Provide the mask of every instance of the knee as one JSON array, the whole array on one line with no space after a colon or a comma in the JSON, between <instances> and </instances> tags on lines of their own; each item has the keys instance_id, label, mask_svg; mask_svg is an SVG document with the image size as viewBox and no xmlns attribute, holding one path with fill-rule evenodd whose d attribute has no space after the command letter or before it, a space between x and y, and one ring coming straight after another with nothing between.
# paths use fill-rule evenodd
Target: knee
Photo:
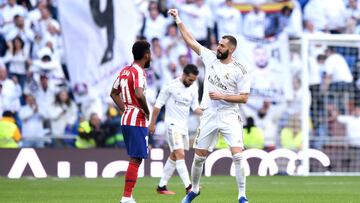
<instances>
[{"instance_id":1,"label":"knee","mask_svg":"<svg viewBox=\"0 0 360 203\"><path fill-rule=\"evenodd\" d=\"M138 165L140 165L142 162L142 158L130 158L130 162L134 163Z\"/></svg>"},{"instance_id":2,"label":"knee","mask_svg":"<svg viewBox=\"0 0 360 203\"><path fill-rule=\"evenodd\" d=\"M232 155L233 159L233 162L237 163L235 162L242 162L240 161L244 158L243 157L242 153L237 153Z\"/></svg>"},{"instance_id":3,"label":"knee","mask_svg":"<svg viewBox=\"0 0 360 203\"><path fill-rule=\"evenodd\" d=\"M194 159L195 166L196 165L203 165L206 159L206 157L197 155L198 154L195 154Z\"/></svg>"},{"instance_id":4,"label":"knee","mask_svg":"<svg viewBox=\"0 0 360 203\"><path fill-rule=\"evenodd\" d=\"M174 154L174 155L176 159L177 160L181 160L185 158L185 154L184 151L176 151Z\"/></svg>"}]
</instances>

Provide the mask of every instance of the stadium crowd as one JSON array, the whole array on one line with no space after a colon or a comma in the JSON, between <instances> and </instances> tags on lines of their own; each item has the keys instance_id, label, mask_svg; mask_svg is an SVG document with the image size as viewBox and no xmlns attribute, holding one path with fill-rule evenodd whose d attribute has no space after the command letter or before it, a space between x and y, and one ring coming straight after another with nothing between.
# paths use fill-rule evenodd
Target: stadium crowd
<instances>
[{"instance_id":1,"label":"stadium crowd","mask_svg":"<svg viewBox=\"0 0 360 203\"><path fill-rule=\"evenodd\" d=\"M65 58L61 29L56 1L50 0L0 0L0 114L4 115L0 122L0 133L11 132L3 130L15 123L19 130L14 133L14 142L6 146L0 143L0 147L75 147L79 148L102 147L124 147L120 129L120 114L108 98L101 98L91 92L86 84L70 87L66 62L72 58ZM143 17L142 26L137 37L146 39L151 43L152 59L151 68L147 70L148 84L147 99L150 106L154 105L157 94L162 86L182 74L183 67L191 62L199 67L199 100L202 95L201 89L204 78L204 66L198 56L187 47L180 36L176 26L166 12L170 8L178 8L183 21L194 36L204 47L215 48L220 37L227 33L255 40L272 40L284 34L291 40L300 39L304 33L360 34L360 0L333 0L329 3L321 0L276 1L264 0L162 0L158 1L136 0L137 7ZM359 116L359 104L354 101L360 100L359 92L360 86L358 56L352 61L340 54L341 50L331 47L322 47L314 46L309 60L310 68L309 80L311 99L311 120L315 136L336 136L336 132L330 129L335 125L352 121L338 115ZM300 120L302 88L299 72L302 68L301 59L294 54L290 60L292 94L283 106L278 105L264 99L260 105L255 104L249 108L244 107L245 135L245 146L271 150L280 146L295 150L301 149L301 139ZM166 142L163 133L163 116L159 116L156 133L152 137L152 146L157 147L164 147ZM270 2L282 2L284 6L279 10L264 12L262 5ZM319 95L325 91L333 92L336 96L328 97L336 101L325 107ZM189 119L189 129L193 135L198 125L198 116L192 115ZM350 101L339 102L334 97L343 98L343 89L351 93ZM238 10L238 5L250 5L250 10ZM324 115L328 116L326 128L322 124ZM357 48L352 55L360 54ZM354 103L349 108L348 103Z\"/></svg>"}]
</instances>

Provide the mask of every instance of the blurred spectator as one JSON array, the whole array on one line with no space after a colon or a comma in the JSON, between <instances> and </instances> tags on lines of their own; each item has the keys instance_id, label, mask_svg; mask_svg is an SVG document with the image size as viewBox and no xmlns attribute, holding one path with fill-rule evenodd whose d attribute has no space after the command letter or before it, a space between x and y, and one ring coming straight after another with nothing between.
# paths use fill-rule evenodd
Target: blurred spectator
<instances>
[{"instance_id":1,"label":"blurred spectator","mask_svg":"<svg viewBox=\"0 0 360 203\"><path fill-rule=\"evenodd\" d=\"M288 25L285 29L285 31L289 36L291 38L297 38L301 36L303 28L302 23L303 19L303 15L301 9L301 7L298 1L297 0L293 0L292 2L294 6L293 6L291 14L289 17L289 20Z\"/></svg>"},{"instance_id":2,"label":"blurred spectator","mask_svg":"<svg viewBox=\"0 0 360 203\"><path fill-rule=\"evenodd\" d=\"M353 77L349 67L346 61L343 56L335 52L334 48L328 47L325 53L327 57L325 64L325 76L322 89L323 92L329 91L329 99L336 103L337 107L341 113L346 113L347 105L346 101L350 100L350 95L353 89L352 87Z\"/></svg>"},{"instance_id":3,"label":"blurred spectator","mask_svg":"<svg viewBox=\"0 0 360 203\"><path fill-rule=\"evenodd\" d=\"M9 51L11 52L9 56L9 74L16 77L23 91L26 80L26 76L28 65L31 61L28 58L28 56L26 52L25 54L24 47L24 41L19 37L15 37L11 42L11 48Z\"/></svg>"},{"instance_id":4,"label":"blurred spectator","mask_svg":"<svg viewBox=\"0 0 360 203\"><path fill-rule=\"evenodd\" d=\"M225 3L216 11L215 18L217 23L218 33L218 38L221 38L222 36L232 34L230 35L238 36L242 34L242 17L241 12L237 9L233 7L233 1L231 0L225 0Z\"/></svg>"},{"instance_id":5,"label":"blurred spectator","mask_svg":"<svg viewBox=\"0 0 360 203\"><path fill-rule=\"evenodd\" d=\"M26 9L23 6L16 4L16 0L7 0L7 3L5 7L0 10L2 12L0 12L3 19L3 25L2 32L6 34L13 28L14 22L14 17L17 15L21 16L25 16L27 13Z\"/></svg>"},{"instance_id":6,"label":"blurred spectator","mask_svg":"<svg viewBox=\"0 0 360 203\"><path fill-rule=\"evenodd\" d=\"M189 32L193 34L194 38L202 45L209 48L210 44L211 30L213 29L214 25L213 17L209 7L204 1L205 0L196 0L192 3L182 5L178 8L180 12L180 16L181 18L187 26Z\"/></svg>"},{"instance_id":7,"label":"blurred spectator","mask_svg":"<svg viewBox=\"0 0 360 203\"><path fill-rule=\"evenodd\" d=\"M253 148L262 149L264 148L264 134L262 130L256 126L253 118L252 117L248 117L246 121L246 125L244 127L244 133L243 137L244 141L244 147L247 149Z\"/></svg>"},{"instance_id":8,"label":"blurred spectator","mask_svg":"<svg viewBox=\"0 0 360 203\"><path fill-rule=\"evenodd\" d=\"M125 147L124 140L121 129L120 120L121 122L121 116L120 116L118 111L113 105L109 105L108 110L106 114L106 119L104 123L102 125L102 130L103 128L106 133L105 144L106 147Z\"/></svg>"},{"instance_id":9,"label":"blurred spectator","mask_svg":"<svg viewBox=\"0 0 360 203\"><path fill-rule=\"evenodd\" d=\"M347 26L346 33L353 34L356 32L356 28L358 23L360 19L360 10L358 9L357 0L349 0L348 5L346 11L346 20Z\"/></svg>"},{"instance_id":10,"label":"blurred spectator","mask_svg":"<svg viewBox=\"0 0 360 203\"><path fill-rule=\"evenodd\" d=\"M59 33L60 31L60 26L58 22L53 18L51 13L47 7L43 7L40 9L41 17L37 22L34 22L34 30L36 31L37 35L39 35L44 39L50 34L48 30L53 29L55 33Z\"/></svg>"},{"instance_id":11,"label":"blurred spectator","mask_svg":"<svg viewBox=\"0 0 360 203\"><path fill-rule=\"evenodd\" d=\"M261 39L265 37L265 13L261 10L260 9L259 5L254 4L253 6L253 10L247 14L244 18L243 32L244 36L252 38L257 38Z\"/></svg>"},{"instance_id":12,"label":"blurred spectator","mask_svg":"<svg viewBox=\"0 0 360 203\"><path fill-rule=\"evenodd\" d=\"M294 115L289 119L288 126L282 129L281 132L281 144L282 148L284 148L292 150L297 151L301 150L302 146L302 138L301 125L301 121L298 115Z\"/></svg>"},{"instance_id":13,"label":"blurred spectator","mask_svg":"<svg viewBox=\"0 0 360 203\"><path fill-rule=\"evenodd\" d=\"M105 146L105 142L106 136L104 129L101 128L101 121L99 117L96 113L94 113L90 115L90 120L81 122L78 131L78 137L76 138L75 145L78 148L86 148L103 147Z\"/></svg>"},{"instance_id":14,"label":"blurred spectator","mask_svg":"<svg viewBox=\"0 0 360 203\"><path fill-rule=\"evenodd\" d=\"M51 111L49 111L50 120L51 126L51 132L52 136L55 136L60 137L65 135L65 130L67 126L70 128L74 125L77 119L77 115L78 110L76 105L69 96L66 90L62 90L56 95L54 103L50 106ZM62 144L58 143L55 143L56 146Z\"/></svg>"},{"instance_id":15,"label":"blurred spectator","mask_svg":"<svg viewBox=\"0 0 360 203\"><path fill-rule=\"evenodd\" d=\"M331 3L326 3L322 2L326 7L327 30L328 30L333 34L339 34L345 31L346 21L346 17L347 15L344 0L332 0Z\"/></svg>"},{"instance_id":16,"label":"blurred spectator","mask_svg":"<svg viewBox=\"0 0 360 203\"><path fill-rule=\"evenodd\" d=\"M314 22L313 24L312 20L308 19L303 21L304 27L303 33L310 34L319 34L324 33L320 30L315 29Z\"/></svg>"},{"instance_id":17,"label":"blurred spectator","mask_svg":"<svg viewBox=\"0 0 360 203\"><path fill-rule=\"evenodd\" d=\"M346 134L349 145L357 148L360 149L360 106L356 106L351 115L339 115L337 118L338 121L346 125Z\"/></svg>"},{"instance_id":18,"label":"blurred spectator","mask_svg":"<svg viewBox=\"0 0 360 203\"><path fill-rule=\"evenodd\" d=\"M88 85L84 83L80 83L75 85L73 89L74 91L75 100L78 105L80 109L82 119L89 120L92 113L96 113L100 118L104 118L104 112L101 98L98 94L95 89L93 89L89 90Z\"/></svg>"},{"instance_id":19,"label":"blurred spectator","mask_svg":"<svg viewBox=\"0 0 360 203\"><path fill-rule=\"evenodd\" d=\"M159 6L157 2L152 0L149 4L149 15L144 21L145 26L144 27L144 36L149 40L153 39L154 37L161 38L165 35L167 26L173 21L170 19L166 19L160 12Z\"/></svg>"},{"instance_id":20,"label":"blurred spectator","mask_svg":"<svg viewBox=\"0 0 360 203\"><path fill-rule=\"evenodd\" d=\"M177 29L176 25L173 24L169 26L168 27L167 35L166 36L162 38L161 43L162 48L164 49L165 53L168 57L170 61L174 62L177 61L179 56L182 55L187 54L188 50L183 40L179 35L178 29Z\"/></svg>"},{"instance_id":21,"label":"blurred spectator","mask_svg":"<svg viewBox=\"0 0 360 203\"><path fill-rule=\"evenodd\" d=\"M276 36L285 30L289 25L289 19L292 12L292 10L290 7L286 6L284 6L279 13L272 15L269 20L270 21L267 26L265 32L265 36L268 37L272 36Z\"/></svg>"},{"instance_id":22,"label":"blurred spectator","mask_svg":"<svg viewBox=\"0 0 360 203\"><path fill-rule=\"evenodd\" d=\"M40 50L39 49L38 55L39 59L33 61L32 65L29 70L29 72L33 74L35 81L39 81L40 74L45 72L50 81L56 85L64 85L66 79L60 63L58 59L54 58L53 54L50 48L46 47L45 47Z\"/></svg>"},{"instance_id":23,"label":"blurred spectator","mask_svg":"<svg viewBox=\"0 0 360 203\"><path fill-rule=\"evenodd\" d=\"M47 5L47 0L38 0L36 3L36 7L28 13L27 18L30 22L30 24L35 25L41 18L41 10L47 8L48 4Z\"/></svg>"},{"instance_id":24,"label":"blurred spectator","mask_svg":"<svg viewBox=\"0 0 360 203\"><path fill-rule=\"evenodd\" d=\"M309 59L309 86L311 97L310 113L313 125L315 132L313 133L317 136L327 136L326 129L324 125L325 121L326 112L325 111L324 95L321 91L321 83L323 79L324 67L326 56L321 54L315 57L311 56Z\"/></svg>"},{"instance_id":25,"label":"blurred spectator","mask_svg":"<svg viewBox=\"0 0 360 203\"><path fill-rule=\"evenodd\" d=\"M26 98L26 105L22 106L19 112L19 118L21 119L22 123L22 134L23 138L21 143L22 143L21 147L39 148L43 148L45 144L45 142L44 138L46 132L43 127L43 120L42 116L39 112L39 108L33 95L27 95Z\"/></svg>"},{"instance_id":26,"label":"blurred spectator","mask_svg":"<svg viewBox=\"0 0 360 203\"><path fill-rule=\"evenodd\" d=\"M325 31L327 30L327 26L326 11L325 5L323 0L310 0L306 5L304 9L304 20L312 22L314 26L315 30L320 31Z\"/></svg>"},{"instance_id":27,"label":"blurred spectator","mask_svg":"<svg viewBox=\"0 0 360 203\"><path fill-rule=\"evenodd\" d=\"M39 107L39 112L43 115L44 123L44 127L46 128L50 128L49 113L51 110L51 106L55 100L55 96L58 91L56 87L52 84L49 81L48 75L44 72L40 74L40 81L39 83L35 81L32 77L33 76L28 76L25 86L24 93L25 95L32 94L36 98L36 102Z\"/></svg>"},{"instance_id":28,"label":"blurred spectator","mask_svg":"<svg viewBox=\"0 0 360 203\"><path fill-rule=\"evenodd\" d=\"M18 148L18 142L20 141L21 137L20 131L15 123L15 115L10 111L4 111L0 120L0 148Z\"/></svg>"},{"instance_id":29,"label":"blurred spectator","mask_svg":"<svg viewBox=\"0 0 360 203\"><path fill-rule=\"evenodd\" d=\"M9 79L8 76L6 67L4 65L0 63L0 83L2 86L1 97L2 95L3 109L4 111L7 110L15 112L19 110L20 108L20 97L22 93L20 85L18 83L17 78L15 78Z\"/></svg>"},{"instance_id":30,"label":"blurred spectator","mask_svg":"<svg viewBox=\"0 0 360 203\"><path fill-rule=\"evenodd\" d=\"M10 30L6 36L6 40L9 41L13 40L14 38L18 36L23 40L24 44L24 48L23 48L26 55L28 55L30 51L31 45L35 38L35 35L33 31L30 27L25 24L25 19L24 17L20 15L16 15L14 18L14 23L15 27Z\"/></svg>"}]
</instances>

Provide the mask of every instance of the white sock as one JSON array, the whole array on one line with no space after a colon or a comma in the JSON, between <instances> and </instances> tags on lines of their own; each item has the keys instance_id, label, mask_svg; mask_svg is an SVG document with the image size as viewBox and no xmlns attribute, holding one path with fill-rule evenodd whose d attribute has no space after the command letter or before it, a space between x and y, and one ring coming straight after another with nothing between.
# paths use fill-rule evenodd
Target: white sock
<instances>
[{"instance_id":1,"label":"white sock","mask_svg":"<svg viewBox=\"0 0 360 203\"><path fill-rule=\"evenodd\" d=\"M236 181L238 186L239 191L238 195L238 199L243 196L246 197L245 190L246 192L246 176L244 170L244 168L242 162L243 160L242 153L238 153L233 155L233 161L235 168Z\"/></svg>"},{"instance_id":2,"label":"white sock","mask_svg":"<svg viewBox=\"0 0 360 203\"><path fill-rule=\"evenodd\" d=\"M160 180L159 185L161 187L165 186L166 185L173 174L176 168L176 162L172 160L169 157L163 169L163 174Z\"/></svg>"},{"instance_id":3,"label":"white sock","mask_svg":"<svg viewBox=\"0 0 360 203\"><path fill-rule=\"evenodd\" d=\"M196 193L199 193L199 187L200 179L203 169L203 165L206 159L206 157L199 156L196 154L195 153L194 159L192 165L191 171L192 181L192 191Z\"/></svg>"},{"instance_id":4,"label":"white sock","mask_svg":"<svg viewBox=\"0 0 360 203\"><path fill-rule=\"evenodd\" d=\"M131 197L125 197L123 196L120 202L120 203L125 202L126 202L133 199L131 195Z\"/></svg>"},{"instance_id":5,"label":"white sock","mask_svg":"<svg viewBox=\"0 0 360 203\"><path fill-rule=\"evenodd\" d=\"M186 166L185 161L184 159L180 160L177 160L176 163L176 168L179 175L182 180L185 187L186 188L191 184L188 171Z\"/></svg>"}]
</instances>

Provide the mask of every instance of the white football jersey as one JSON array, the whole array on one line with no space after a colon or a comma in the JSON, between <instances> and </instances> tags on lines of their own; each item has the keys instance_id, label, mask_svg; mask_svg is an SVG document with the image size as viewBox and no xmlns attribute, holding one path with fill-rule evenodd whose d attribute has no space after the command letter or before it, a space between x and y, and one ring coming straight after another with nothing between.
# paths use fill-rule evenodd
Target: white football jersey
<instances>
[{"instance_id":1,"label":"white football jersey","mask_svg":"<svg viewBox=\"0 0 360 203\"><path fill-rule=\"evenodd\" d=\"M219 92L226 95L237 95L241 93L250 93L250 81L248 75L248 70L242 65L234 58L233 62L226 64L221 63L219 59L216 58L216 54L210 50L204 47L201 47L200 56L205 65L206 73L205 72L204 88L202 100L201 104L202 108L223 109L238 109L240 104L236 103L227 102L223 100L211 100L209 96L209 92Z\"/></svg>"},{"instance_id":2,"label":"white football jersey","mask_svg":"<svg viewBox=\"0 0 360 203\"><path fill-rule=\"evenodd\" d=\"M158 97L155 104L155 108L160 108L165 104L165 123L169 124L173 124L187 131L188 127L187 126L187 121L190 112L190 108L194 110L199 107L198 96L198 87L195 82L189 87L185 87L180 78L176 78L162 88Z\"/></svg>"}]
</instances>

